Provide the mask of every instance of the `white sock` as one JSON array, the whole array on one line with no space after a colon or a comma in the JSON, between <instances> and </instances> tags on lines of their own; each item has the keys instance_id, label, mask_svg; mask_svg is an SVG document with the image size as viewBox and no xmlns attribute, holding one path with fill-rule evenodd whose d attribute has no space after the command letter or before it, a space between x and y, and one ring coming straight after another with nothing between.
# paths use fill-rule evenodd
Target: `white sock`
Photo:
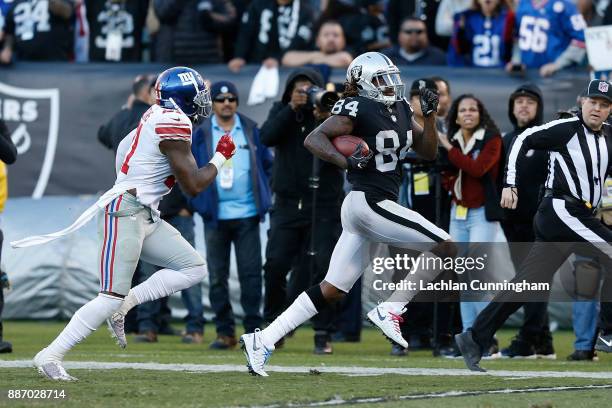
<instances>
[{"instance_id":1,"label":"white sock","mask_svg":"<svg viewBox=\"0 0 612 408\"><path fill-rule=\"evenodd\" d=\"M46 352L50 359L60 361L62 361L66 353L78 343L82 341L94 331L121 306L122 299L104 294L100 294L95 298L77 310L65 328L51 344L47 348Z\"/></svg>"},{"instance_id":2,"label":"white sock","mask_svg":"<svg viewBox=\"0 0 612 408\"><path fill-rule=\"evenodd\" d=\"M380 303L378 307L396 314L401 314L402 309L421 291L420 287L434 280L440 273L444 271L440 262L443 259L430 252L424 252L421 256L423 260L419 267L415 268L414 273L409 273L403 280L407 282L414 282L413 289L408 285L394 291L385 302Z\"/></svg>"},{"instance_id":3,"label":"white sock","mask_svg":"<svg viewBox=\"0 0 612 408\"><path fill-rule=\"evenodd\" d=\"M318 313L309 296L303 291L292 304L265 329L261 333L263 342L268 346L272 346L284 336L306 321L310 319Z\"/></svg>"},{"instance_id":4,"label":"white sock","mask_svg":"<svg viewBox=\"0 0 612 408\"><path fill-rule=\"evenodd\" d=\"M174 293L190 287L202 281L207 276L207 269L205 265L201 265L179 270L165 269L159 270L146 280L130 290L119 310L120 313L124 315L135 306L143 303L165 297Z\"/></svg>"}]
</instances>

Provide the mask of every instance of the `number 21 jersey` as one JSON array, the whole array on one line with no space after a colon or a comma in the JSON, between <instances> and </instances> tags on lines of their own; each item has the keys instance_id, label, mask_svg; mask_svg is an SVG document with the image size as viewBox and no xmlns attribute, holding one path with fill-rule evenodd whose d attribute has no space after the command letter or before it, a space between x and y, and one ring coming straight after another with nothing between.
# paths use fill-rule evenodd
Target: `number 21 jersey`
<instances>
[{"instance_id":1,"label":"number 21 jersey","mask_svg":"<svg viewBox=\"0 0 612 408\"><path fill-rule=\"evenodd\" d=\"M348 170L348 179L355 191L363 191L369 201L377 202L387 199L397 202L399 189L401 182L401 164L412 144L412 110L408 102L404 99L388 107L382 103L361 96L342 99L336 103L332 110L332 114L345 116L353 120L353 130L352 135L362 138L374 154L364 169Z\"/></svg>"}]
</instances>

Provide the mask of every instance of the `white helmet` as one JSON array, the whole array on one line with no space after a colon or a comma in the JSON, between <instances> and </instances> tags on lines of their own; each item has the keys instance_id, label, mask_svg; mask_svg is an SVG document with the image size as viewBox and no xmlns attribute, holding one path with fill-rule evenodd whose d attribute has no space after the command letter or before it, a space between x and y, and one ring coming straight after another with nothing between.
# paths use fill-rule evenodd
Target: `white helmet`
<instances>
[{"instance_id":1,"label":"white helmet","mask_svg":"<svg viewBox=\"0 0 612 408\"><path fill-rule=\"evenodd\" d=\"M346 81L356 85L360 96L368 97L389 106L398 101L402 100L404 96L404 85L401 79L399 70L388 57L378 52L368 52L357 56L347 68Z\"/></svg>"}]
</instances>

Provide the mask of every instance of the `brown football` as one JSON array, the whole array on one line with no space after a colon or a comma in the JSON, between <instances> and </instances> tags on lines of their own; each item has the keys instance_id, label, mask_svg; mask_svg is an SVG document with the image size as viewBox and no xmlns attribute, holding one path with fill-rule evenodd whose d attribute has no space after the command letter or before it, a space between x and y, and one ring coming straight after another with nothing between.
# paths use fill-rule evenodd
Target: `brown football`
<instances>
[{"instance_id":1,"label":"brown football","mask_svg":"<svg viewBox=\"0 0 612 408\"><path fill-rule=\"evenodd\" d=\"M350 157L355 151L356 147L360 144L362 145L362 153L365 157L369 152L369 148L366 142L362 139L358 137L350 135L344 135L336 137L331 140L336 150L346 157Z\"/></svg>"}]
</instances>

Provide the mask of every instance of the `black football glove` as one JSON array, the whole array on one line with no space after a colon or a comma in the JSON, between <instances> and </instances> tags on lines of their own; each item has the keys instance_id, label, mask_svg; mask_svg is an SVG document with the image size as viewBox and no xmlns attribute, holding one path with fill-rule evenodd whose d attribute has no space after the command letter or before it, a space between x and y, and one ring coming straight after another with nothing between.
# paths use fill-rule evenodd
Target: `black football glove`
<instances>
[{"instance_id":1,"label":"black football glove","mask_svg":"<svg viewBox=\"0 0 612 408\"><path fill-rule=\"evenodd\" d=\"M419 91L421 110L425 117L429 117L432 113L436 114L439 101L439 97L438 94L429 89L425 88L420 88Z\"/></svg>"},{"instance_id":2,"label":"black football glove","mask_svg":"<svg viewBox=\"0 0 612 408\"><path fill-rule=\"evenodd\" d=\"M361 144L357 145L355 150L351 156L347 158L348 168L351 169L359 169L357 170L364 169L367 165L368 161L372 158L373 154L371 150L369 151L367 155L363 155L362 150L364 146L360 143Z\"/></svg>"}]
</instances>

